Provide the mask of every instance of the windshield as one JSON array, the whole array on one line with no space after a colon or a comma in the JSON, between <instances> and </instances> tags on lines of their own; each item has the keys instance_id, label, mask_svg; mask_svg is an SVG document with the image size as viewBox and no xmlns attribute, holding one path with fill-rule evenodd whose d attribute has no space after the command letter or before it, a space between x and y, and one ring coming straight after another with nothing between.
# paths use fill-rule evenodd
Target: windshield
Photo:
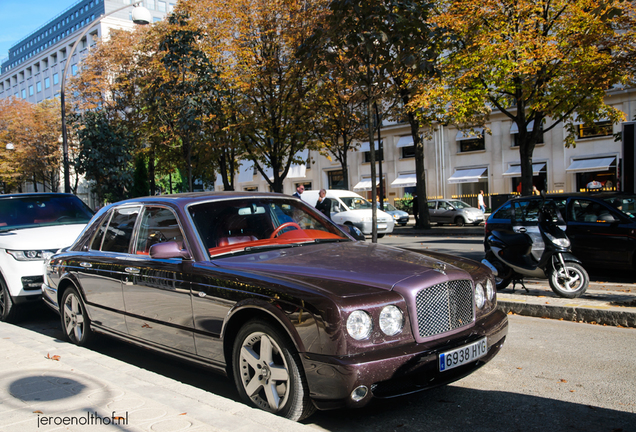
<instances>
[{"instance_id":1,"label":"windshield","mask_svg":"<svg viewBox=\"0 0 636 432\"><path fill-rule=\"evenodd\" d=\"M392 204L386 203L385 202L384 207L385 211L395 211L397 210Z\"/></svg>"},{"instance_id":2,"label":"windshield","mask_svg":"<svg viewBox=\"0 0 636 432\"><path fill-rule=\"evenodd\" d=\"M232 253L247 253L267 248L280 248L312 243L351 240L337 226L329 222L310 206L295 200L268 198L251 198L211 202L193 205L188 208L201 240L211 257Z\"/></svg>"},{"instance_id":3,"label":"windshield","mask_svg":"<svg viewBox=\"0 0 636 432\"><path fill-rule=\"evenodd\" d=\"M342 201L350 210L367 209L371 209L372 207L371 203L361 197L339 197Z\"/></svg>"},{"instance_id":4,"label":"windshield","mask_svg":"<svg viewBox=\"0 0 636 432\"><path fill-rule=\"evenodd\" d=\"M610 204L610 205L624 214L628 217L632 218L636 218L636 195L627 195L623 196L619 196L611 198L606 198L605 201Z\"/></svg>"},{"instance_id":5,"label":"windshield","mask_svg":"<svg viewBox=\"0 0 636 432\"><path fill-rule=\"evenodd\" d=\"M472 207L468 204L462 201L456 200L452 201L449 201L450 204L457 209L471 208Z\"/></svg>"},{"instance_id":6,"label":"windshield","mask_svg":"<svg viewBox=\"0 0 636 432\"><path fill-rule=\"evenodd\" d=\"M47 226L75 224L86 224L92 216L92 212L77 196L67 195L53 195L21 196L13 196L0 199L0 230L8 230Z\"/></svg>"}]
</instances>

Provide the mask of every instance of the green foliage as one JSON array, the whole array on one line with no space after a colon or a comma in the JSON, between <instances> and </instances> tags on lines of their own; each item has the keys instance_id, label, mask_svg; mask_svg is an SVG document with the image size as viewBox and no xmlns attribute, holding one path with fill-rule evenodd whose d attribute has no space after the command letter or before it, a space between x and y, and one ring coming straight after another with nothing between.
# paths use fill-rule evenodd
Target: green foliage
<instances>
[{"instance_id":1,"label":"green foliage","mask_svg":"<svg viewBox=\"0 0 636 432\"><path fill-rule=\"evenodd\" d=\"M146 157L140 154L139 153L135 159L134 166L134 171L133 184L132 188L130 192L130 197L139 197L148 196L150 193L150 186L148 176L148 167Z\"/></svg>"},{"instance_id":2,"label":"green foliage","mask_svg":"<svg viewBox=\"0 0 636 432\"><path fill-rule=\"evenodd\" d=\"M97 196L100 203L118 201L125 198L133 183L133 169L132 162L134 148L132 142L131 135L125 125L120 122L110 119L104 111L89 111L73 118L73 125L76 130L79 143L78 153L74 163L76 172L85 175L87 180L92 181L91 189Z\"/></svg>"}]
</instances>

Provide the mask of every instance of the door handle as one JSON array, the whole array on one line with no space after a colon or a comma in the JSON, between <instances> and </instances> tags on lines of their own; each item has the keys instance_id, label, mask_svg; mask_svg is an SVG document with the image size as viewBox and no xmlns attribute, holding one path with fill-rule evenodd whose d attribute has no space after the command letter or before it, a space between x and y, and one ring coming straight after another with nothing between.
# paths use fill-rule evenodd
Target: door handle
<instances>
[{"instance_id":1,"label":"door handle","mask_svg":"<svg viewBox=\"0 0 636 432\"><path fill-rule=\"evenodd\" d=\"M137 268L130 267L126 267L125 270L128 273L134 275L138 275L140 272L141 271Z\"/></svg>"},{"instance_id":2,"label":"door handle","mask_svg":"<svg viewBox=\"0 0 636 432\"><path fill-rule=\"evenodd\" d=\"M92 266L92 264L88 262L80 262L80 266L84 268L91 268Z\"/></svg>"},{"instance_id":3,"label":"door handle","mask_svg":"<svg viewBox=\"0 0 636 432\"><path fill-rule=\"evenodd\" d=\"M523 233L527 232L527 229L523 227L521 228L520 229L519 227L518 232Z\"/></svg>"}]
</instances>

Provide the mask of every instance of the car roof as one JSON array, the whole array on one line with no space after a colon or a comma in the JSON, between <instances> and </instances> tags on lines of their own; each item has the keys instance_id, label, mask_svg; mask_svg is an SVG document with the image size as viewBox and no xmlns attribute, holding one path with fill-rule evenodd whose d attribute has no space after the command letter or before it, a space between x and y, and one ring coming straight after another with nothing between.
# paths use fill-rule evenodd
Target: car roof
<instances>
[{"instance_id":1,"label":"car roof","mask_svg":"<svg viewBox=\"0 0 636 432\"><path fill-rule=\"evenodd\" d=\"M76 196L69 193L45 192L33 192L31 193L24 193L8 194L4 194L0 195L0 199L28 198L42 197L65 196Z\"/></svg>"},{"instance_id":2,"label":"car roof","mask_svg":"<svg viewBox=\"0 0 636 432\"><path fill-rule=\"evenodd\" d=\"M212 191L210 192L193 192L173 194L162 195L133 198L114 203L114 205L153 204L165 204L170 203L178 207L185 207L190 204L199 202L220 201L232 199L249 198L267 198L290 199L298 199L291 196L279 193L240 191Z\"/></svg>"},{"instance_id":3,"label":"car roof","mask_svg":"<svg viewBox=\"0 0 636 432\"><path fill-rule=\"evenodd\" d=\"M565 193L547 194L546 199L556 199L560 198L564 199L572 197L591 198L602 199L611 198L632 195L624 192L601 191L603 192L579 192ZM541 195L534 195L530 196L522 196L514 198L508 201L514 201L532 199L542 199Z\"/></svg>"}]
</instances>

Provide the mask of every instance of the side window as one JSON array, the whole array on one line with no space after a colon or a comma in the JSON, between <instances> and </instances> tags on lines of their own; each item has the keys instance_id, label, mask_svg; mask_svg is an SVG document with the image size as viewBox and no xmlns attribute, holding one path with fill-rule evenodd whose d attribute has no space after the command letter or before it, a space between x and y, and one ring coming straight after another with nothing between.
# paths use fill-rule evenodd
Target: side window
<instances>
[{"instance_id":1,"label":"side window","mask_svg":"<svg viewBox=\"0 0 636 432\"><path fill-rule=\"evenodd\" d=\"M512 203L508 203L503 206L497 210L493 216L493 219L499 219L510 220L512 217Z\"/></svg>"},{"instance_id":2,"label":"side window","mask_svg":"<svg viewBox=\"0 0 636 432\"><path fill-rule=\"evenodd\" d=\"M513 205L514 213L514 218L515 222L523 222L525 221L525 217L529 203L528 201L516 201L518 202L514 202L514 207Z\"/></svg>"},{"instance_id":3,"label":"side window","mask_svg":"<svg viewBox=\"0 0 636 432\"><path fill-rule=\"evenodd\" d=\"M100 227L94 237L90 247L91 250L100 250L101 248L102 243L105 231L110 219L110 215L107 216L102 222Z\"/></svg>"},{"instance_id":4,"label":"side window","mask_svg":"<svg viewBox=\"0 0 636 432\"><path fill-rule=\"evenodd\" d=\"M150 207L145 209L141 221L135 250L137 254L148 254L151 246L155 244L171 241L175 241L182 244L183 240L183 236L182 231L173 212L167 208L155 207Z\"/></svg>"},{"instance_id":5,"label":"side window","mask_svg":"<svg viewBox=\"0 0 636 432\"><path fill-rule=\"evenodd\" d=\"M571 216L573 221L593 223L610 223L616 220L608 208L601 204L596 202L583 199L574 200L572 204Z\"/></svg>"},{"instance_id":6,"label":"side window","mask_svg":"<svg viewBox=\"0 0 636 432\"><path fill-rule=\"evenodd\" d=\"M128 253L133 231L140 209L137 207L126 207L115 209L105 234L101 250L113 252Z\"/></svg>"},{"instance_id":7,"label":"side window","mask_svg":"<svg viewBox=\"0 0 636 432\"><path fill-rule=\"evenodd\" d=\"M428 201L427 204L429 209L434 210L436 205L436 202L432 201Z\"/></svg>"}]
</instances>

